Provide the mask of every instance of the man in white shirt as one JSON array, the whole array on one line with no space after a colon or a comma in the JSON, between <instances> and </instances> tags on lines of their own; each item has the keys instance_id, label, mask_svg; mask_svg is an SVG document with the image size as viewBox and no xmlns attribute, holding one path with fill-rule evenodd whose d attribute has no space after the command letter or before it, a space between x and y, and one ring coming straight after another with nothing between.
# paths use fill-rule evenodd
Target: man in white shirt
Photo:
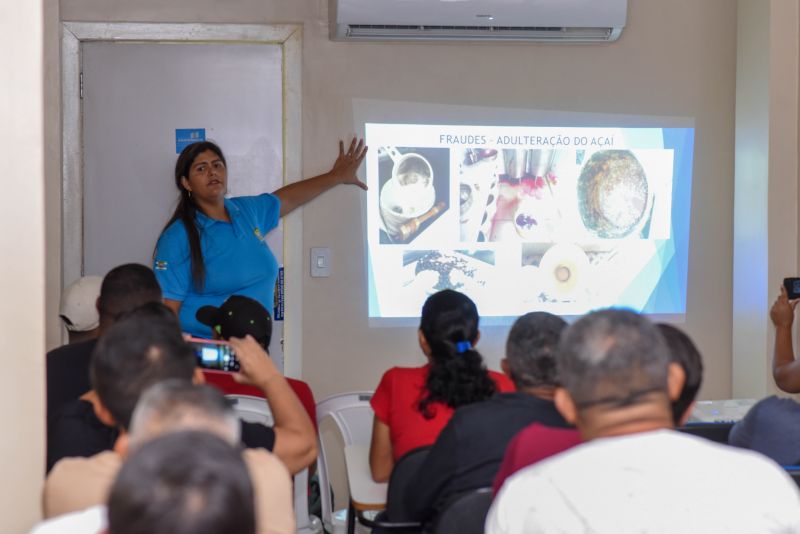
<instances>
[{"instance_id":1,"label":"man in white shirt","mask_svg":"<svg viewBox=\"0 0 800 534\"><path fill-rule=\"evenodd\" d=\"M800 533L800 494L789 476L778 465L758 454L721 445L674 431L670 402L679 396L684 378L682 369L670 360L663 338L646 318L626 310L604 310L587 315L566 330L559 347L558 376L563 387L556 391L555 403L566 420L575 423L586 443L519 472L507 480L489 512L486 523L487 533L673 533L693 532L716 533Z\"/></svg>"}]
</instances>

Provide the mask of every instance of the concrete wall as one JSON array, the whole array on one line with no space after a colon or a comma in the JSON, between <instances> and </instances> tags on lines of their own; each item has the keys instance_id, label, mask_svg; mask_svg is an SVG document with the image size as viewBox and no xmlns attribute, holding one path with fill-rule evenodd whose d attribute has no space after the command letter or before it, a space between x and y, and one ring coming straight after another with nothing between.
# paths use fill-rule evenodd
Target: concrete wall
<instances>
[{"instance_id":1,"label":"concrete wall","mask_svg":"<svg viewBox=\"0 0 800 534\"><path fill-rule=\"evenodd\" d=\"M303 23L303 168L306 176L327 170L335 155L336 140L354 131L351 103L354 97L452 104L592 112L694 117L696 128L696 147L686 329L698 344L706 359L707 379L701 394L704 398L724 398L731 394L731 319L734 129L736 49L736 5L728 0L638 0L629 3L629 23L618 42L608 45L478 44L359 44L329 42L327 31L327 2L320 0L289 0L266 2L262 0L137 0L61 0L61 20L170 22ZM393 365L416 365L422 362L413 328L368 328L364 236L359 193L355 188L339 188L318 199L303 212L303 245L308 265L308 248L325 245L332 249L333 277L326 279L303 278L303 375L320 398L336 392L375 387L382 371ZM485 327L480 348L494 369L498 367L507 328ZM48 230L60 223L49 215Z\"/></svg>"}]
</instances>

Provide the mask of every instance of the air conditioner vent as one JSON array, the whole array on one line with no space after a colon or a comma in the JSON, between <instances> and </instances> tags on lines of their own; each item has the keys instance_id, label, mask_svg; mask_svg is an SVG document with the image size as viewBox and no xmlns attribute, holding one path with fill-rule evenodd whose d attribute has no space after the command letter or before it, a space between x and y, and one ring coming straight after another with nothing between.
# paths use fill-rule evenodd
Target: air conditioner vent
<instances>
[{"instance_id":1,"label":"air conditioner vent","mask_svg":"<svg viewBox=\"0 0 800 534\"><path fill-rule=\"evenodd\" d=\"M628 0L462 0L458 1L408 0L329 0L330 34L333 40L368 41L460 40L474 41L610 42L618 38L626 22Z\"/></svg>"}]
</instances>

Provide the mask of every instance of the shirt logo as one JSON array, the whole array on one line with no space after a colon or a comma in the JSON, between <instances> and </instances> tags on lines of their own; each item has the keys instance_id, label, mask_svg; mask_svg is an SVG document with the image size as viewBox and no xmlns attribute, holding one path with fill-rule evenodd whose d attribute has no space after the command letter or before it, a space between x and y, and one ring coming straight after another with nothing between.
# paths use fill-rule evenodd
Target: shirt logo
<instances>
[{"instance_id":1,"label":"shirt logo","mask_svg":"<svg viewBox=\"0 0 800 534\"><path fill-rule=\"evenodd\" d=\"M156 260L154 266L155 270L162 271L166 271L168 266L168 262L163 260Z\"/></svg>"}]
</instances>

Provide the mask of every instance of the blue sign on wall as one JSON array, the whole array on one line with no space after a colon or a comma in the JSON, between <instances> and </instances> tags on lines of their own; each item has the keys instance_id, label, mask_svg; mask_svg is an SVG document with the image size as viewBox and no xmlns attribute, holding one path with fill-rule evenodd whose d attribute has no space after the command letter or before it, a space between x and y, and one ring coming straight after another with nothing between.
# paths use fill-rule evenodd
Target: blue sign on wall
<instances>
[{"instance_id":1,"label":"blue sign on wall","mask_svg":"<svg viewBox=\"0 0 800 534\"><path fill-rule=\"evenodd\" d=\"M176 150L176 154L181 153L184 148L189 145L198 142L205 141L205 128L195 128L191 129L175 129Z\"/></svg>"}]
</instances>

